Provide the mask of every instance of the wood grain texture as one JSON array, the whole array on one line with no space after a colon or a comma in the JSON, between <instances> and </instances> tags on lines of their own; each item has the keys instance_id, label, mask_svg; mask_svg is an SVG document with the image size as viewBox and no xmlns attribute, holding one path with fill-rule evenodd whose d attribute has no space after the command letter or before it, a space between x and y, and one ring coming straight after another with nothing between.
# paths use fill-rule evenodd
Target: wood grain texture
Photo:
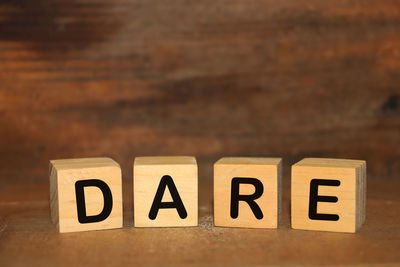
<instances>
[{"instance_id":1,"label":"wood grain texture","mask_svg":"<svg viewBox=\"0 0 400 267\"><path fill-rule=\"evenodd\" d=\"M335 2L290 0L278 3L274 1L189 1L85 0L63 0L13 1L1 1L0 12L0 174L8 184L44 182L47 176L45 170L49 159L100 156L109 156L116 159L125 170L129 170L134 156L150 155L196 155L200 163L211 164L223 156L277 156L285 158L285 164L291 164L306 156L367 159L370 173L380 177L391 177L400 171L399 157L400 129L400 37L400 17L398 0L383 1L371 0L360 2L345 0ZM124 177L131 177L131 172L125 171Z\"/></svg>"},{"instance_id":2,"label":"wood grain texture","mask_svg":"<svg viewBox=\"0 0 400 267\"><path fill-rule=\"evenodd\" d=\"M333 1L301 0L273 1L207 0L203 1L137 0L2 0L0 5L0 257L1 265L62 265L95 265L105 261L111 264L159 262L156 256L161 250L165 260L175 262L178 249L184 252L183 263L193 263L202 260L217 263L254 264L287 262L292 263L399 263L398 175L400 171L400 89L400 17L398 0ZM284 221L280 230L215 229L207 227L211 219L212 163L224 156L283 157L283 175L290 173L290 165L305 157L327 157L365 159L368 163L368 176L374 179L368 197L366 225L355 235L288 231L288 194L284 195ZM180 155L196 155L199 164L200 206L200 229L184 229L184 234L171 228L164 233L155 228L145 232L129 228L104 232L100 237L97 233L84 233L86 244L75 234L59 237L50 223L48 201L48 160L56 158L92 157L105 156L114 158L122 166L124 183L123 191L125 212L132 211L132 163L135 156ZM132 214L126 213L125 224L129 224ZM26 238L30 240L32 246L25 246ZM318 258L312 257L318 248Z\"/></svg>"}]
</instances>

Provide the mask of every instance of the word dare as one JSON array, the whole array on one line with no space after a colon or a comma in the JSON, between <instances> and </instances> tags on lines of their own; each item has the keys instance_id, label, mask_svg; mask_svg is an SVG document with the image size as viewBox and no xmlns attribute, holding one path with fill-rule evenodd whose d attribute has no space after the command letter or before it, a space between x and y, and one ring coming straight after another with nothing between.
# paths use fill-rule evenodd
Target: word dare
<instances>
[{"instance_id":1,"label":"word dare","mask_svg":"<svg viewBox=\"0 0 400 267\"><path fill-rule=\"evenodd\" d=\"M366 162L358 160L306 158L292 166L291 189L291 224L293 229L316 230L355 233L365 221L366 197ZM50 203L51 217L60 232L71 232L118 228L123 227L122 182L121 169L118 163L109 158L81 158L81 159L50 160ZM278 228L281 211L282 186L282 169L281 158L269 158L236 157L219 159L214 165L214 225L223 227ZM134 223L135 227L174 227L198 225L198 167L195 157L136 157L133 167L133 179Z\"/></svg>"}]
</instances>

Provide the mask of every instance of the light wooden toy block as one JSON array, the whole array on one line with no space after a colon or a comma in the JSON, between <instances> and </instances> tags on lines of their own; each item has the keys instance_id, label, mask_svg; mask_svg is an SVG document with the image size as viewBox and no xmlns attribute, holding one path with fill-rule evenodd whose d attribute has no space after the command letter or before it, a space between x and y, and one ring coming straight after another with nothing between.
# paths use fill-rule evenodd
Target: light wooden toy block
<instances>
[{"instance_id":1,"label":"light wooden toy block","mask_svg":"<svg viewBox=\"0 0 400 267\"><path fill-rule=\"evenodd\" d=\"M214 226L233 227L262 228L277 228L279 221L281 205L281 158L222 158L214 164ZM238 195L244 196L239 201Z\"/></svg>"},{"instance_id":2,"label":"light wooden toy block","mask_svg":"<svg viewBox=\"0 0 400 267\"><path fill-rule=\"evenodd\" d=\"M297 229L355 233L365 221L366 207L366 162L359 160L312 158L306 158L292 166L291 218L292 224L292 228Z\"/></svg>"},{"instance_id":3,"label":"light wooden toy block","mask_svg":"<svg viewBox=\"0 0 400 267\"><path fill-rule=\"evenodd\" d=\"M50 207L52 220L57 226L59 233L117 228L121 228L123 224L122 197L122 183L120 166L113 160L109 158L82 158L78 159L50 160Z\"/></svg>"},{"instance_id":4,"label":"light wooden toy block","mask_svg":"<svg viewBox=\"0 0 400 267\"><path fill-rule=\"evenodd\" d=\"M134 164L134 223L136 227L167 227L198 226L198 166L194 157L178 156L172 156L170 157L136 157Z\"/></svg>"}]
</instances>

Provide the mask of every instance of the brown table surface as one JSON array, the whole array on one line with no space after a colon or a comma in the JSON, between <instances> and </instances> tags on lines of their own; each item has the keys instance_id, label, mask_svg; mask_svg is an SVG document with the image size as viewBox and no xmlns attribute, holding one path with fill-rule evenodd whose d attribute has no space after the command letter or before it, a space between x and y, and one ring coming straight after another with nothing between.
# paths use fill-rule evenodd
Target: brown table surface
<instances>
[{"instance_id":1,"label":"brown table surface","mask_svg":"<svg viewBox=\"0 0 400 267\"><path fill-rule=\"evenodd\" d=\"M21 266L31 265L44 266L64 265L69 266L145 264L200 264L232 264L236 265L271 264L400 264L400 197L399 192L400 182L390 178L383 183L378 179L370 178L368 186L367 220L359 232L355 234L294 230L290 228L290 190L289 179L285 179L284 186L283 218L277 230L226 228L213 227L212 204L212 180L208 177L200 177L199 227L179 228L134 228L132 216L131 184L124 183L124 228L120 229L99 231L59 234L49 218L48 184L26 186L3 186L0 191L0 266L12 265Z\"/></svg>"}]
</instances>

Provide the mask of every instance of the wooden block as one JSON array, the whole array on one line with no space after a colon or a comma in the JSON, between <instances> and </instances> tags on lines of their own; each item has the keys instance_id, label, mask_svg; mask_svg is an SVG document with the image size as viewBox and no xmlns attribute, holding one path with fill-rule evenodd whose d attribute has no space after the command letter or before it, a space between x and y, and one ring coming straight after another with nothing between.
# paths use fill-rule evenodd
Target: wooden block
<instances>
[{"instance_id":1,"label":"wooden block","mask_svg":"<svg viewBox=\"0 0 400 267\"><path fill-rule=\"evenodd\" d=\"M281 202L281 158L222 158L214 164L214 222L215 226L235 227L262 228L277 228L279 221Z\"/></svg>"},{"instance_id":2,"label":"wooden block","mask_svg":"<svg viewBox=\"0 0 400 267\"><path fill-rule=\"evenodd\" d=\"M136 227L165 227L194 226L198 226L198 169L195 157L174 157L136 157L134 164L134 221Z\"/></svg>"},{"instance_id":3,"label":"wooden block","mask_svg":"<svg viewBox=\"0 0 400 267\"><path fill-rule=\"evenodd\" d=\"M292 173L291 214L292 228L297 229L342 232L348 232L352 233L356 232L365 221L366 199L366 162L359 160L312 158L306 158L292 166Z\"/></svg>"},{"instance_id":4,"label":"wooden block","mask_svg":"<svg viewBox=\"0 0 400 267\"><path fill-rule=\"evenodd\" d=\"M82 158L78 159L50 160L50 196L51 216L52 220L57 226L59 233L118 228L122 227L123 223L122 198L122 183L120 166L113 160L109 158Z\"/></svg>"}]
</instances>

